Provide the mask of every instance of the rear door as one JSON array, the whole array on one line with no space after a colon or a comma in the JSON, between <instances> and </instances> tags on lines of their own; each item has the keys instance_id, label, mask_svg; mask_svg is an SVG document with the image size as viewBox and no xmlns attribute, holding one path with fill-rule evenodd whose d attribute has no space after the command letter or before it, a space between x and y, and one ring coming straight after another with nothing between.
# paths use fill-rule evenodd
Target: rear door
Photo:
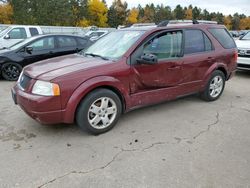
<instances>
[{"instance_id":1,"label":"rear door","mask_svg":"<svg viewBox=\"0 0 250 188\"><path fill-rule=\"evenodd\" d=\"M190 92L195 91L198 89L204 76L206 72L209 68L215 61L214 52L214 48L210 40L207 36L202 30L196 29L186 29L184 32L185 41L184 46L184 58L185 60L183 66L183 83Z\"/></svg>"}]
</instances>

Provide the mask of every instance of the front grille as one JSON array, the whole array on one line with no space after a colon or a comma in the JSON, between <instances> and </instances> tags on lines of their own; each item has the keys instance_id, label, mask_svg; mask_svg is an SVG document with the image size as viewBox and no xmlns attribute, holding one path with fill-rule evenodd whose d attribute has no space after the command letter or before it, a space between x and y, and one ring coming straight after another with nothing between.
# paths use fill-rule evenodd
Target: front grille
<instances>
[{"instance_id":1,"label":"front grille","mask_svg":"<svg viewBox=\"0 0 250 188\"><path fill-rule=\"evenodd\" d=\"M238 57L250 58L250 55L242 55L238 54Z\"/></svg>"},{"instance_id":2,"label":"front grille","mask_svg":"<svg viewBox=\"0 0 250 188\"><path fill-rule=\"evenodd\" d=\"M243 68L250 69L250 65L245 64L241 64L239 63L237 64L238 68Z\"/></svg>"},{"instance_id":3,"label":"front grille","mask_svg":"<svg viewBox=\"0 0 250 188\"><path fill-rule=\"evenodd\" d=\"M250 57L250 50L248 49L238 49L238 56L241 57Z\"/></svg>"},{"instance_id":4,"label":"front grille","mask_svg":"<svg viewBox=\"0 0 250 188\"><path fill-rule=\"evenodd\" d=\"M26 90L31 79L30 77L24 74L22 74L22 75L19 82L20 87L24 90Z\"/></svg>"}]
</instances>

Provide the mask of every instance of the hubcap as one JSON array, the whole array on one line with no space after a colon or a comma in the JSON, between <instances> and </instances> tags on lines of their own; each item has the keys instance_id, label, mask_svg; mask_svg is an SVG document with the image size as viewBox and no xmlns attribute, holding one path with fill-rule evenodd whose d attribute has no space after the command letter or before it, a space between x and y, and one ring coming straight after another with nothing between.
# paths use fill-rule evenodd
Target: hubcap
<instances>
[{"instance_id":1,"label":"hubcap","mask_svg":"<svg viewBox=\"0 0 250 188\"><path fill-rule=\"evenodd\" d=\"M214 98L218 97L222 91L223 87L223 81L222 77L218 75L219 76L216 76L211 80L209 90L210 96Z\"/></svg>"},{"instance_id":2,"label":"hubcap","mask_svg":"<svg viewBox=\"0 0 250 188\"><path fill-rule=\"evenodd\" d=\"M2 71L3 74L10 80L17 80L20 74L20 70L19 69L16 65L12 64L7 64L9 65L4 65Z\"/></svg>"},{"instance_id":3,"label":"hubcap","mask_svg":"<svg viewBox=\"0 0 250 188\"><path fill-rule=\"evenodd\" d=\"M99 98L92 103L88 111L88 121L91 126L96 129L103 129L111 125L115 119L117 114L117 106L113 99L112 99L108 97L102 97L100 98Z\"/></svg>"}]
</instances>

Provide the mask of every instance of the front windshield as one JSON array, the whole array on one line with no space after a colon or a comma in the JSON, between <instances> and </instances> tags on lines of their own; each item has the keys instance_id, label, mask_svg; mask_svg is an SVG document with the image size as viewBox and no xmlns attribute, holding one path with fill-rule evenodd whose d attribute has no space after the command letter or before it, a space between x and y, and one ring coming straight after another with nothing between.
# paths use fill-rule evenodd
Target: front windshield
<instances>
[{"instance_id":1,"label":"front windshield","mask_svg":"<svg viewBox=\"0 0 250 188\"><path fill-rule=\"evenodd\" d=\"M249 32L243 36L241 40L250 40L250 32Z\"/></svg>"},{"instance_id":2,"label":"front windshield","mask_svg":"<svg viewBox=\"0 0 250 188\"><path fill-rule=\"evenodd\" d=\"M135 31L122 30L118 31L112 32L100 39L86 50L83 54L88 55L99 56L108 59L116 60L118 59L125 54L128 49L142 36L145 31Z\"/></svg>"},{"instance_id":3,"label":"front windshield","mask_svg":"<svg viewBox=\"0 0 250 188\"><path fill-rule=\"evenodd\" d=\"M10 29L10 27L7 27L2 30L0 30L0 38L4 36L6 33L7 35L7 33Z\"/></svg>"}]
</instances>

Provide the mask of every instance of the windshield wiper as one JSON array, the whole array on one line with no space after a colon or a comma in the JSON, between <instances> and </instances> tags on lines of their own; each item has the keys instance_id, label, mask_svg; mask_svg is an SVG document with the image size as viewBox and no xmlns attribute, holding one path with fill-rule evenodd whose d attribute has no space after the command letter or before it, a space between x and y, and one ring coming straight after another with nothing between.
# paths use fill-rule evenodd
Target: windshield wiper
<instances>
[{"instance_id":1,"label":"windshield wiper","mask_svg":"<svg viewBox=\"0 0 250 188\"><path fill-rule=\"evenodd\" d=\"M101 56L101 55L90 53L84 53L84 55L88 55L94 57L98 57L104 60L111 60L109 58Z\"/></svg>"}]
</instances>

